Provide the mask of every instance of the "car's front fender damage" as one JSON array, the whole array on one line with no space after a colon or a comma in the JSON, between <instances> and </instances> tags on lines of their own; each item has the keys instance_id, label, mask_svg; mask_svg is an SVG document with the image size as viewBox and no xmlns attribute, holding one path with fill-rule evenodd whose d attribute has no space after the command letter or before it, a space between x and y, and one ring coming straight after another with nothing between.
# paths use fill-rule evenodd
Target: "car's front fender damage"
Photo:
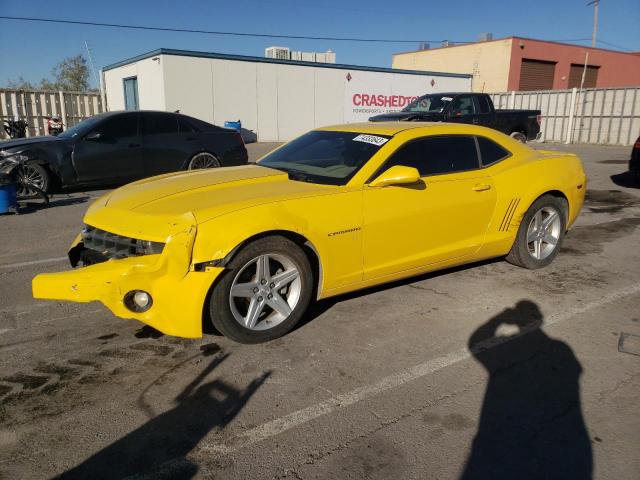
<instances>
[{"instance_id":1,"label":"car's front fender damage","mask_svg":"<svg viewBox=\"0 0 640 480\"><path fill-rule=\"evenodd\" d=\"M210 287L223 268L210 267L197 271L191 265L191 256L197 228L194 224L183 225L169 237L161 254L138 256L112 260L65 272L41 274L33 279L33 294L35 298L81 302L100 301L118 317L135 319L145 323L166 334L183 337L196 338L202 336L202 318L203 306ZM137 312L128 307L125 298L133 291L142 291L148 293L152 300L151 308L143 312ZM78 247L80 239L76 239L71 248Z\"/></svg>"}]
</instances>

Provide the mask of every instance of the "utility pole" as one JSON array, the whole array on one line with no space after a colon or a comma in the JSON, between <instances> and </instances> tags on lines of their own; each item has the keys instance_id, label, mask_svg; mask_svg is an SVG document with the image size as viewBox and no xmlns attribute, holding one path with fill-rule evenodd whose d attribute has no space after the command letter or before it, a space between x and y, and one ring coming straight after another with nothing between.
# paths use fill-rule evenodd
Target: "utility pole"
<instances>
[{"instance_id":1,"label":"utility pole","mask_svg":"<svg viewBox=\"0 0 640 480\"><path fill-rule=\"evenodd\" d=\"M92 56L91 51L86 40L84 41L86 50L89 58L90 65L94 78L94 80L96 84L96 88L100 88L101 85L98 79L94 64Z\"/></svg>"},{"instance_id":2,"label":"utility pole","mask_svg":"<svg viewBox=\"0 0 640 480\"><path fill-rule=\"evenodd\" d=\"M593 5L594 7L594 18L593 22L592 41L592 48L596 48L596 42L598 23L598 12L599 4L600 0L592 0L586 5Z\"/></svg>"}]
</instances>

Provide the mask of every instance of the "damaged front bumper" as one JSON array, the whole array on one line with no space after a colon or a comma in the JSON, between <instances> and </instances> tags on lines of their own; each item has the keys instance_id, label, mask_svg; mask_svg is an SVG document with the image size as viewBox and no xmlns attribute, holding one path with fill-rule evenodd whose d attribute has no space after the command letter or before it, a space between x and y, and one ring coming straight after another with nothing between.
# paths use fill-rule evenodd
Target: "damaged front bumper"
<instances>
[{"instance_id":1,"label":"damaged front bumper","mask_svg":"<svg viewBox=\"0 0 640 480\"><path fill-rule=\"evenodd\" d=\"M115 259L65 272L40 274L32 280L33 298L82 302L99 301L118 317L139 320L166 334L180 337L195 338L202 336L203 310L209 289L223 268L209 267L195 271L191 265L191 255L196 232L196 225L174 225L174 233L169 236L161 254L146 255ZM134 311L125 299L133 291L144 291L152 297L151 307L143 312ZM82 248L80 235L72 246L70 253Z\"/></svg>"}]
</instances>

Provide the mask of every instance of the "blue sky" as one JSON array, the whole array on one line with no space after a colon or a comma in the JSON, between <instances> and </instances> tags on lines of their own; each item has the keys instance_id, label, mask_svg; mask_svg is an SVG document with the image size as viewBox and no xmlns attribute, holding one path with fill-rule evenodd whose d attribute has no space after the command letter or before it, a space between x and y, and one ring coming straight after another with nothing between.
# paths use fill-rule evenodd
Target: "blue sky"
<instances>
[{"instance_id":1,"label":"blue sky","mask_svg":"<svg viewBox=\"0 0 640 480\"><path fill-rule=\"evenodd\" d=\"M372 0L234 0L230 1L162 0L110 0L105 2L79 1L0 0L0 15L42 17L212 30L319 36L472 41L482 32L492 32L495 38L513 35L552 40L591 38L593 9L586 5L587 0L539 0L520 2L509 0L390 1ZM323 51L330 48L336 52L338 63L390 67L392 53L417 49L417 44L370 44L341 42L228 37L198 34L153 32L0 20L0 86L21 75L34 83L48 76L52 67L64 57L85 52L84 41L89 42L97 68L160 47L262 56L265 47L275 44L298 50ZM640 52L640 0L601 0L598 38Z\"/></svg>"}]
</instances>

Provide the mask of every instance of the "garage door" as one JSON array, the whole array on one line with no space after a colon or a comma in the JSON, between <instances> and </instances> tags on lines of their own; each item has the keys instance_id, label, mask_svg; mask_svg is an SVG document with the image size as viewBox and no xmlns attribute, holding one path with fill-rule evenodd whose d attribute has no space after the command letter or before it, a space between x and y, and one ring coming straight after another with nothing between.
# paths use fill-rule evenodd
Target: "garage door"
<instances>
[{"instance_id":1,"label":"garage door","mask_svg":"<svg viewBox=\"0 0 640 480\"><path fill-rule=\"evenodd\" d=\"M569 79L568 88L580 88L580 85L584 68L584 65L575 64L571 64L570 71ZM598 71L599 67L595 66L587 65L585 75L584 88L595 88L596 86Z\"/></svg>"},{"instance_id":2,"label":"garage door","mask_svg":"<svg viewBox=\"0 0 640 480\"><path fill-rule=\"evenodd\" d=\"M553 84L556 62L550 62L527 59L522 60L520 77L519 90L549 90L553 88Z\"/></svg>"}]
</instances>

